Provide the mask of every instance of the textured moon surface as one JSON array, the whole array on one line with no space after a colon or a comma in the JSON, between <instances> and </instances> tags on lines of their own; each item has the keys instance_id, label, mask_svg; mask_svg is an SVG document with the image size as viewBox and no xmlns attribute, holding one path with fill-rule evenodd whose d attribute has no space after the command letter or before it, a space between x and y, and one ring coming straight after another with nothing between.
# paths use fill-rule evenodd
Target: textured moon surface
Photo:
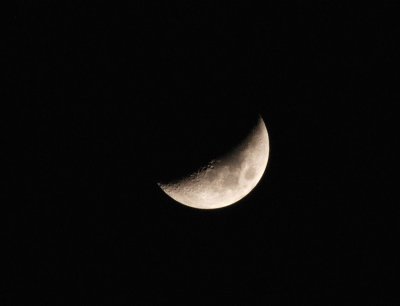
<instances>
[{"instance_id":1,"label":"textured moon surface","mask_svg":"<svg viewBox=\"0 0 400 306\"><path fill-rule=\"evenodd\" d=\"M265 171L267 165L269 154L269 139L267 130L263 120L260 116L257 124L245 139L235 148L229 153L219 158L211 160L208 164L187 177L181 179L170 183L158 183L161 189L173 199L180 203L194 208L203 209L215 209L225 207L235 203L240 200L252 191L261 179Z\"/></svg>"}]
</instances>

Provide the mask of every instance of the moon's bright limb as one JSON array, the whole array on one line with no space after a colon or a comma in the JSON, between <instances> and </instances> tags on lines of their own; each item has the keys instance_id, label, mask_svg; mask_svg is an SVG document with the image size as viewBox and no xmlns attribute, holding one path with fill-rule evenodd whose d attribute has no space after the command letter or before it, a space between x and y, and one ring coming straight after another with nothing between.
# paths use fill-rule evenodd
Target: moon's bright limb
<instances>
[{"instance_id":1,"label":"moon's bright limb","mask_svg":"<svg viewBox=\"0 0 400 306\"><path fill-rule=\"evenodd\" d=\"M247 195L258 183L263 175L267 165L269 154L269 139L267 130L263 119L259 117L258 123L243 142L230 153L219 159L212 160L208 165L187 177L175 182L164 184L160 183L158 184L164 192L179 203L195 208L202 209L214 209L224 207L232 204L238 201Z\"/></svg>"}]
</instances>

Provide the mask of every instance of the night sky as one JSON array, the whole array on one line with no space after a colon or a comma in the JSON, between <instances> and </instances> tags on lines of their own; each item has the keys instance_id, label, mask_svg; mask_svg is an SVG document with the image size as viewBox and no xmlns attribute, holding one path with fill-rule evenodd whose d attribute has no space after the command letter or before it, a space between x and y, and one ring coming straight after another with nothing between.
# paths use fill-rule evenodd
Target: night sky
<instances>
[{"instance_id":1,"label":"night sky","mask_svg":"<svg viewBox=\"0 0 400 306\"><path fill-rule=\"evenodd\" d=\"M238 305L354 305L365 299L364 305L399 305L399 297L388 286L397 259L391 250L398 241L398 209L394 199L393 163L398 135L394 135L395 103L399 101L398 42L400 36L397 6L394 1L378 1L375 6L353 6L332 1L287 2L275 1L256 7L244 1L223 5L203 1L167 2L137 1L126 7L115 4L63 4L46 1L15 1L14 6L5 13L6 35L2 39L2 61L7 81L1 85L2 150L6 155L2 162L1 227L3 260L1 265L0 304L5 305ZM164 194L156 184L159 180L175 177L230 148L245 135L247 128L258 113L264 118L270 137L270 155L266 172L254 191L237 204L218 210L196 210L179 204Z\"/></svg>"}]
</instances>

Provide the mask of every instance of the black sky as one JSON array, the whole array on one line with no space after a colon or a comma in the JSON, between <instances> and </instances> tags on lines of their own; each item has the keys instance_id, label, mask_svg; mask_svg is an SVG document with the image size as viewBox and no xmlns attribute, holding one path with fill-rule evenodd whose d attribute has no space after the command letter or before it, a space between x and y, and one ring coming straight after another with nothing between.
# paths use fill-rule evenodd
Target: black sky
<instances>
[{"instance_id":1,"label":"black sky","mask_svg":"<svg viewBox=\"0 0 400 306\"><path fill-rule=\"evenodd\" d=\"M129 6L16 1L5 17L7 34L3 39L6 80L1 90L5 107L2 113L5 157L3 171L5 192L1 196L4 272L1 276L0 299L2 305L147 305L201 304L240 305L354 305L361 299L369 301L363 305L398 305L399 299L387 285L394 272L395 257L391 251L396 236L395 221L398 211L392 194L394 147L398 137L394 136L395 104L398 100L398 4L383 0L372 6L354 6L325 1L282 3L275 1L257 7L245 2L223 5L189 1L182 3L134 3ZM264 118L269 132L271 151L266 173L254 192L236 205L216 211L199 211L179 205L165 195L156 184L159 179L180 174L185 168L228 148L244 134L247 126L258 113Z\"/></svg>"}]
</instances>

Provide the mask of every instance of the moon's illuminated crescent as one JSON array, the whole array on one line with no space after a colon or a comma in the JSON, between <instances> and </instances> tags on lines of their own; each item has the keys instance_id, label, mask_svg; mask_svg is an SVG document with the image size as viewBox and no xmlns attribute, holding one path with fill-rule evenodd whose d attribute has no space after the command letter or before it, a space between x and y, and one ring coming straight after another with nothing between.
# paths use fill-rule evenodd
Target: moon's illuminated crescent
<instances>
[{"instance_id":1,"label":"moon's illuminated crescent","mask_svg":"<svg viewBox=\"0 0 400 306\"><path fill-rule=\"evenodd\" d=\"M260 180L264 173L267 165L269 154L269 139L267 130L263 120L260 116L257 124L241 144L229 153L221 158L210 161L208 165L202 168L189 176L177 181L165 184L159 183L160 188L168 195L179 203L195 208L202 209L212 209L221 208L235 203L240 200L253 190Z\"/></svg>"}]
</instances>

